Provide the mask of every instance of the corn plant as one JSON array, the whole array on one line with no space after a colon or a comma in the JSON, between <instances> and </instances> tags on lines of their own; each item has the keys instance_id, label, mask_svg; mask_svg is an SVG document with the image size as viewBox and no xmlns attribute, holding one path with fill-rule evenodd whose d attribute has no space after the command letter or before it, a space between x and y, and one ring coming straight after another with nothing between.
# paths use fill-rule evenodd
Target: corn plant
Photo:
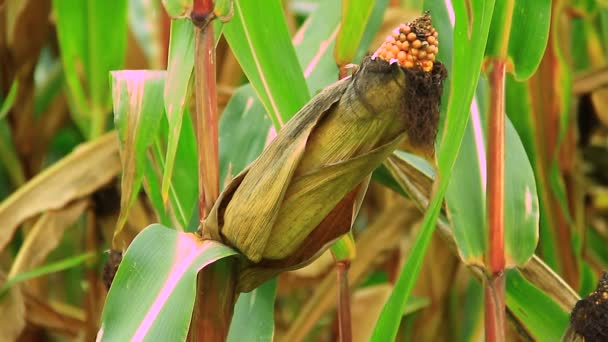
<instances>
[{"instance_id":1,"label":"corn plant","mask_svg":"<svg viewBox=\"0 0 608 342\"><path fill-rule=\"evenodd\" d=\"M82 1L52 0L1 3L5 40L1 40L0 173L0 246L5 263L1 273L0 305L7 318L0 325L0 340L65 337L88 340L230 341L373 340L477 340L602 341L608 337L606 275L599 279L608 262L605 206L606 108L605 75L608 8L600 1L476 1L244 0Z\"/></svg>"}]
</instances>

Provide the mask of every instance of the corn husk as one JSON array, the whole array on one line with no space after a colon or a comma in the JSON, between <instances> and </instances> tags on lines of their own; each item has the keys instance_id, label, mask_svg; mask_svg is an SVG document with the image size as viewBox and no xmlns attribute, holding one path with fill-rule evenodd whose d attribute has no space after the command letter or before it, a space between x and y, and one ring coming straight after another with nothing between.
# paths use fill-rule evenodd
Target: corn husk
<instances>
[{"instance_id":1,"label":"corn husk","mask_svg":"<svg viewBox=\"0 0 608 342\"><path fill-rule=\"evenodd\" d=\"M253 163L233 179L223 191L202 227L203 234L210 238L223 241L239 250L249 260L250 268L241 274L242 289L250 288L279 269L295 268L308 262L325 249L328 244L349 231L356 211L371 172L378 166L400 145L430 160L434 160L434 141L437 129L439 96L445 73L441 64L431 73L403 69L396 63L390 64L383 60L366 58L354 75L342 80L327 88L315 97L290 120L273 141ZM413 105L413 96L419 96Z\"/></svg>"}]
</instances>

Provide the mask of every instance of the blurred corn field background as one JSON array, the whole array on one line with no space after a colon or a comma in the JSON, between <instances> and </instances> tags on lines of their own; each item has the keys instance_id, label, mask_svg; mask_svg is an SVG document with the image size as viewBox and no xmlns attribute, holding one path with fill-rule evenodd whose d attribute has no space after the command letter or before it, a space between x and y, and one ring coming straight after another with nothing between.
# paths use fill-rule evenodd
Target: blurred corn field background
<instances>
[{"instance_id":1,"label":"blurred corn field background","mask_svg":"<svg viewBox=\"0 0 608 342\"><path fill-rule=\"evenodd\" d=\"M219 150L219 166L215 171L220 191L262 152L284 124L315 95L344 75L348 63L358 64L374 52L395 28L429 10L440 41L438 58L447 68L437 145L437 168L415 155L397 149L374 173L351 233L306 267L280 273L252 291L237 295L227 336L229 341L339 341L337 260L348 259L353 341L478 341L484 339L484 289L492 272L487 209L492 180L485 170L493 152L488 131L493 103L504 97L504 230L506 337L508 341L559 341L568 328L570 313L577 300L593 291L603 271L608 268L608 3L603 0L476 1L402 0L351 1L327 0L216 0L213 28L216 59ZM195 65L195 29L189 14L193 1L0 0L0 341L75 341L147 339L168 341L185 339L201 308L214 306L195 294L198 271L209 264L229 265L236 251L216 242L201 248L193 237L208 208L200 207L199 164L197 141ZM498 93L491 75L499 60L505 63L504 94ZM109 296L103 278L112 278L121 253L127 251Z\"/></svg>"}]
</instances>

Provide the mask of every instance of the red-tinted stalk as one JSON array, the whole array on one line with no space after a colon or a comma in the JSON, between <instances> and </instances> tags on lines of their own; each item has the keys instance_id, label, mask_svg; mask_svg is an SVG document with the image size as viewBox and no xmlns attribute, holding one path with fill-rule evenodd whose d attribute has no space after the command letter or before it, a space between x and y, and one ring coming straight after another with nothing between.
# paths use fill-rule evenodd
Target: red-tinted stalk
<instances>
[{"instance_id":1,"label":"red-tinted stalk","mask_svg":"<svg viewBox=\"0 0 608 342\"><path fill-rule=\"evenodd\" d=\"M196 103L195 129L198 147L197 151L198 157L199 216L202 221L210 211L219 194L218 122L216 84L215 44L212 24L214 4L212 0L194 0L191 17L195 27L195 59L194 68ZM208 266L200 272L197 281L197 292L189 334L189 341L226 341L236 297L235 287L236 283L234 262L230 260L221 260Z\"/></svg>"},{"instance_id":2,"label":"red-tinted stalk","mask_svg":"<svg viewBox=\"0 0 608 342\"><path fill-rule=\"evenodd\" d=\"M493 62L490 78L491 92L488 137L488 161L487 172L488 178L487 207L489 234L489 256L490 276L486 283L485 294L485 313L486 341L505 341L505 307L504 296L505 282L504 271L505 265L504 242L504 172L505 150L504 144L505 136L505 114L504 110L505 82L505 62L499 59Z\"/></svg>"},{"instance_id":3,"label":"red-tinted stalk","mask_svg":"<svg viewBox=\"0 0 608 342\"><path fill-rule=\"evenodd\" d=\"M336 262L338 285L339 292L338 309L339 339L340 342L348 342L352 341L352 329L350 303L350 292L348 280L348 271L350 267L350 261L346 260L341 260Z\"/></svg>"}]
</instances>

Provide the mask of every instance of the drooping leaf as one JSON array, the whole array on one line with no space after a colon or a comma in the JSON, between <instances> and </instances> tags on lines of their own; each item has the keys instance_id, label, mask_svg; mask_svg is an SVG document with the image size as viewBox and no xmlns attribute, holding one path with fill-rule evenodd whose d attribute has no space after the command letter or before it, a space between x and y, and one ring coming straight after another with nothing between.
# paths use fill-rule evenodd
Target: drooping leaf
<instances>
[{"instance_id":1,"label":"drooping leaf","mask_svg":"<svg viewBox=\"0 0 608 342\"><path fill-rule=\"evenodd\" d=\"M121 143L122 171L121 192L121 209L114 236L113 244L115 249L121 250L127 247L126 242L121 235L129 209L135 200L141 185L144 173L145 161L148 149L156 136L163 113L163 92L166 72L160 71L136 71L125 70L111 72L112 90L114 108L115 124L118 130Z\"/></svg>"},{"instance_id":2,"label":"drooping leaf","mask_svg":"<svg viewBox=\"0 0 608 342\"><path fill-rule=\"evenodd\" d=\"M10 279L21 273L32 270L43 262L51 251L55 249L61 240L63 236L64 231L77 220L84 211L88 203L85 199L68 204L64 209L49 211L40 216L40 217L28 233L11 267L8 277Z\"/></svg>"},{"instance_id":3,"label":"drooping leaf","mask_svg":"<svg viewBox=\"0 0 608 342\"><path fill-rule=\"evenodd\" d=\"M101 326L97 336L99 341L138 340L180 341L186 338L195 298L197 273L203 268L217 260L236 254L233 250L217 242L208 240L202 241L196 234L179 232L154 223L142 231L134 240L124 255L107 297L101 320Z\"/></svg>"},{"instance_id":4,"label":"drooping leaf","mask_svg":"<svg viewBox=\"0 0 608 342\"><path fill-rule=\"evenodd\" d=\"M106 184L119 173L121 168L116 133L111 132L91 142L81 145L70 154L37 175L0 204L0 250L2 250L10 240L19 224L28 218L47 210L61 208L71 201L88 195Z\"/></svg>"}]
</instances>

